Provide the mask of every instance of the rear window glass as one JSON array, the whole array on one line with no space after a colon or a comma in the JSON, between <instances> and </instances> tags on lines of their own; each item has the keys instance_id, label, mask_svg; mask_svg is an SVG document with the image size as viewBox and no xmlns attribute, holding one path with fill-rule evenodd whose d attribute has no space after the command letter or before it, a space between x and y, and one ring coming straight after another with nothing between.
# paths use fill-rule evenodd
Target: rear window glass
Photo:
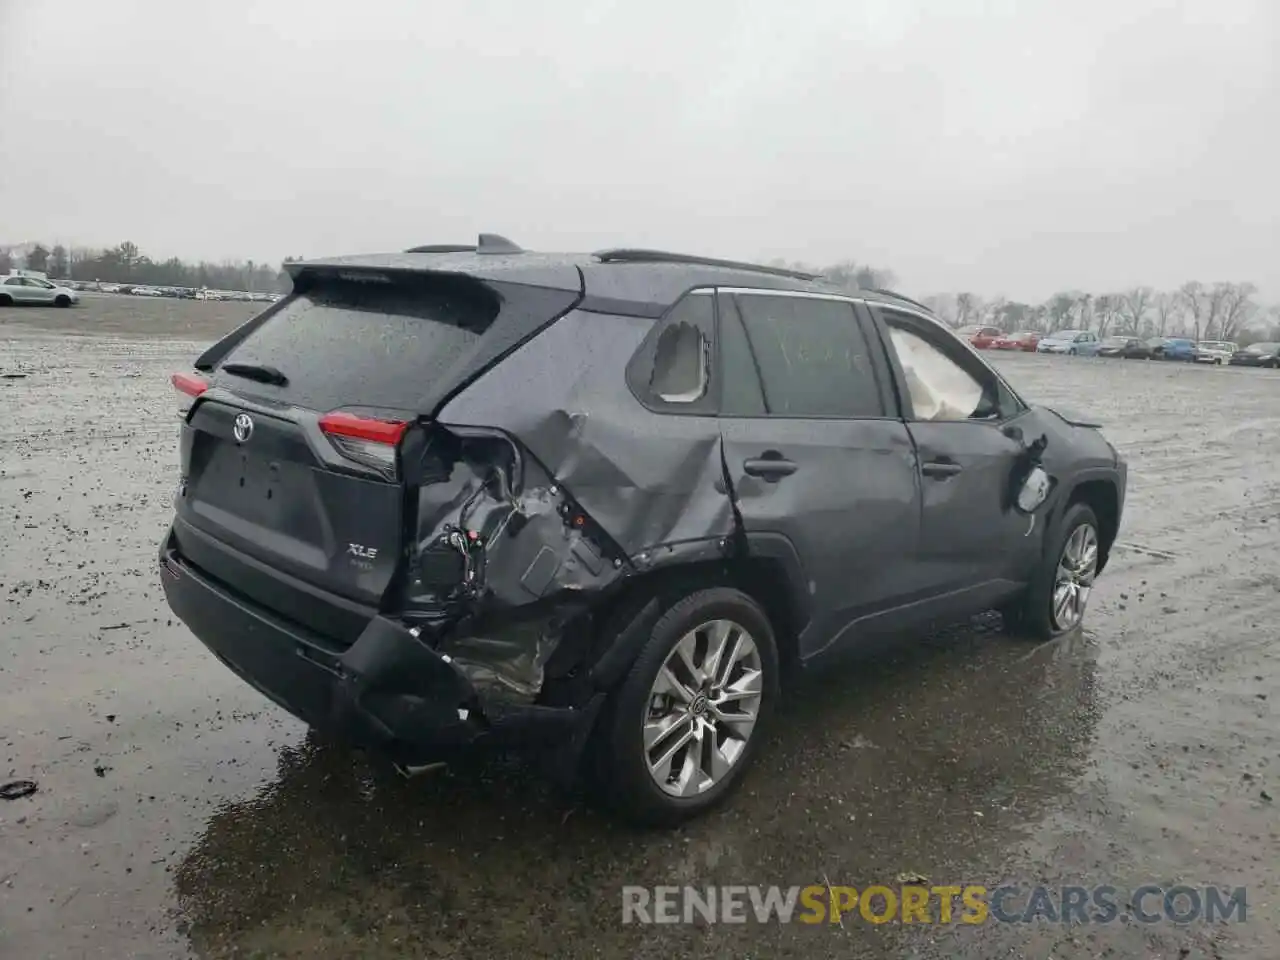
<instances>
[{"instance_id":1,"label":"rear window glass","mask_svg":"<svg viewBox=\"0 0 1280 960\"><path fill-rule=\"evenodd\" d=\"M480 286L439 283L380 283L343 281L314 286L285 302L226 356L222 362L273 367L288 377L287 385L277 386L221 372L218 377L227 387L319 411L355 406L414 410L435 380L475 347L498 313L498 302Z\"/></svg>"}]
</instances>

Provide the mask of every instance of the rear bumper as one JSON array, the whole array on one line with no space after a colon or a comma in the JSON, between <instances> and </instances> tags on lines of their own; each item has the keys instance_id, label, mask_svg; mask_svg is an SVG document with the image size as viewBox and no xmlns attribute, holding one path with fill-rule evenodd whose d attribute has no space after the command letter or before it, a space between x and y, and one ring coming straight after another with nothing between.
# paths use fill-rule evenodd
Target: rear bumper
<instances>
[{"instance_id":1,"label":"rear bumper","mask_svg":"<svg viewBox=\"0 0 1280 960\"><path fill-rule=\"evenodd\" d=\"M582 743L599 710L600 697L579 708L502 702L482 696L458 667L434 650L406 626L383 616L374 617L357 640L345 649L251 602L183 560L170 533L160 546L159 565L165 595L171 609L215 656L251 686L303 721L355 745L378 751L401 763L414 764L440 760L483 745L532 747Z\"/></svg>"}]
</instances>

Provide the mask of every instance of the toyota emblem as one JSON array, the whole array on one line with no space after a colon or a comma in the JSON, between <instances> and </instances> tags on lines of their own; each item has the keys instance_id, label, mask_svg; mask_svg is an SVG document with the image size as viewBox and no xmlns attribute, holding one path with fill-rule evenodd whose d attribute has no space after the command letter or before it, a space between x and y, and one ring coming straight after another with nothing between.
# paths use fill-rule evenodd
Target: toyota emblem
<instances>
[{"instance_id":1,"label":"toyota emblem","mask_svg":"<svg viewBox=\"0 0 1280 960\"><path fill-rule=\"evenodd\" d=\"M234 436L237 442L243 443L250 439L254 430L254 422L250 416L243 412L235 417L233 429Z\"/></svg>"}]
</instances>

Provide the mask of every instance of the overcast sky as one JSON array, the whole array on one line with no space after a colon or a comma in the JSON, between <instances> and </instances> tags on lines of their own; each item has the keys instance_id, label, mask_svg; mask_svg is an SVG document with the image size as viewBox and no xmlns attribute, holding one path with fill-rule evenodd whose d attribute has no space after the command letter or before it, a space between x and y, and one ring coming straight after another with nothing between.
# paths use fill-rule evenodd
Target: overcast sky
<instances>
[{"instance_id":1,"label":"overcast sky","mask_svg":"<svg viewBox=\"0 0 1280 960\"><path fill-rule=\"evenodd\" d=\"M609 245L650 246L739 258L783 257L817 263L849 259L890 267L912 294L965 290L1037 299L1063 288L1114 290L1140 283L1169 287L1186 280L1253 280L1271 299L1280 298L1280 6L1277 0L987 0L577 0L372 0L340 4L322 0L0 0L0 241L108 245L130 238L152 256L261 259L394 249L417 243L472 241L479 230L503 233L526 247L583 250Z\"/></svg>"}]
</instances>

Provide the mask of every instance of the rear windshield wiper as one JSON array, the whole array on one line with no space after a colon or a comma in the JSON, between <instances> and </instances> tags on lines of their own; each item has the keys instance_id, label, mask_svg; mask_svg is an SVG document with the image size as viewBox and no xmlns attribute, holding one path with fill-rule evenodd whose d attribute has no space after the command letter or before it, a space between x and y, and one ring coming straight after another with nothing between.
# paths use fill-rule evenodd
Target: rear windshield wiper
<instances>
[{"instance_id":1,"label":"rear windshield wiper","mask_svg":"<svg viewBox=\"0 0 1280 960\"><path fill-rule=\"evenodd\" d=\"M276 367L258 364L229 362L221 365L220 370L226 373L259 382L282 386L287 385L288 379L285 374Z\"/></svg>"}]
</instances>

